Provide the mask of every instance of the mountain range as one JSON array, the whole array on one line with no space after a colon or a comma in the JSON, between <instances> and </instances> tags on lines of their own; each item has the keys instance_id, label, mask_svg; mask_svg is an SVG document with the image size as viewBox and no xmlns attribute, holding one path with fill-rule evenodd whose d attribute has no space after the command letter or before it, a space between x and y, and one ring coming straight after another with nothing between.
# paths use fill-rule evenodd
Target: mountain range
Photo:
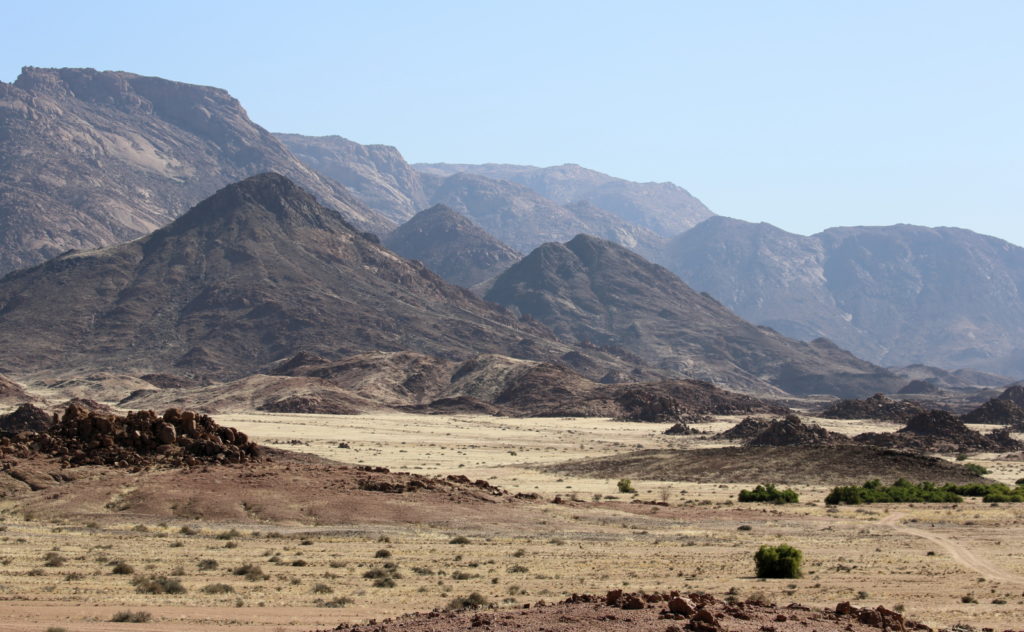
<instances>
[{"instance_id":1,"label":"mountain range","mask_svg":"<svg viewBox=\"0 0 1024 632\"><path fill-rule=\"evenodd\" d=\"M773 226L715 217L674 238L660 260L696 289L710 293L742 317L800 339L826 337L863 358L888 366L922 364L952 368L968 368L1016 376L1024 374L1024 249L1002 240L961 229L909 226L833 228L809 237L788 233Z\"/></svg>"},{"instance_id":2,"label":"mountain range","mask_svg":"<svg viewBox=\"0 0 1024 632\"><path fill-rule=\"evenodd\" d=\"M314 172L293 156L278 139L251 121L240 104L224 90L120 72L100 72L89 69L47 69L26 67L12 84L0 82L0 274L43 261L68 250L94 248L133 239L161 227L226 184L269 170L288 176L361 229L386 233L395 223L367 207L341 185Z\"/></svg>"},{"instance_id":3,"label":"mountain range","mask_svg":"<svg viewBox=\"0 0 1024 632\"><path fill-rule=\"evenodd\" d=\"M410 350L445 358L494 353L530 358L555 358L571 349L538 325L523 321L463 289L448 284L421 264L409 262L386 250L282 175L264 174L229 185L166 226L142 238L102 249L61 255L37 267L17 271L0 280L0 344L5 350L3 372L62 371L174 372L228 379L250 374L301 350L334 358L372 350Z\"/></svg>"},{"instance_id":4,"label":"mountain range","mask_svg":"<svg viewBox=\"0 0 1024 632\"><path fill-rule=\"evenodd\" d=\"M19 270L3 282L10 291L0 304L0 322L13 326L12 349L30 350L19 338L34 318L19 308L36 300L83 304L69 310L70 331L107 341L94 347L67 338L54 316L54 339L36 338L50 358L62 344L88 364L119 363L118 353L98 359L123 336L136 341L139 362L148 339L161 341L153 363L226 376L256 369L320 335L318 349L332 357L367 350L403 350L464 358L479 339L484 351L535 358L569 357L592 378L613 367L628 374L700 375L732 387L834 391L892 385L893 376L842 351L885 366L913 364L1024 376L1022 275L1024 250L998 239L960 230L905 226L831 229L809 237L715 215L690 193L671 183L634 183L577 166L408 164L393 146L358 144L345 138L272 134L250 121L239 103L222 90L120 72L26 68L13 84L0 83L0 273L49 261L42 269ZM342 224L317 219L318 228L344 226L346 242L364 244L340 257L338 245L321 248L311 229L278 229L293 239L313 239L308 246L254 239L272 228L225 225L179 236L185 246L172 255L155 247L196 222L196 210L226 205L224 191L196 207L187 223L170 222L221 187L265 171L276 172L310 199L299 202L258 201L241 205L328 209ZM344 301L360 306L350 333L314 333ZM418 275L457 315L409 300L410 282L386 283ZM520 315L522 320L444 282L472 288ZM351 299L330 276L341 270L352 278ZM275 291L285 312L243 310L271 302ZM469 336L446 329L470 313ZM315 302L292 285L298 278L310 283ZM163 273L180 296L171 297L156 279ZM257 180L289 200L292 189ZM222 278L196 277L199 269L230 273ZM600 362L576 354L580 344L601 357ZM151 294L169 301L163 308L145 304ZM312 265L313 260L342 266L329 272ZM250 235L238 246L223 235ZM845 385L820 377L835 370ZM218 335L245 342L232 349ZM272 323L284 331L256 333ZM384 279L364 276L379 269Z\"/></svg>"}]
</instances>

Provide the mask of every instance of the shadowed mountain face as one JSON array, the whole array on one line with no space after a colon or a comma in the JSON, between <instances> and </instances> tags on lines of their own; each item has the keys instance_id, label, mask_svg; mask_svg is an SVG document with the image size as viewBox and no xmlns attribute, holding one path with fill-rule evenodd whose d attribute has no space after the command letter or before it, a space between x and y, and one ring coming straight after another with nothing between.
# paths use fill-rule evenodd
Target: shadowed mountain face
<instances>
[{"instance_id":1,"label":"shadowed mountain face","mask_svg":"<svg viewBox=\"0 0 1024 632\"><path fill-rule=\"evenodd\" d=\"M714 217L672 241L663 261L690 284L717 297L743 317L801 339L826 336L860 356L888 366L923 364L954 369L963 367L1020 377L1024 370L1024 250L1005 241L960 229L907 226L830 229L811 237L795 236L768 225Z\"/></svg>"},{"instance_id":2,"label":"shadowed mountain face","mask_svg":"<svg viewBox=\"0 0 1024 632\"><path fill-rule=\"evenodd\" d=\"M584 202L613 214L621 219L664 236L676 235L713 216L711 211L687 191L671 183L638 183L617 178L573 164L543 168L529 166L496 164L472 165L439 163L414 165L425 173L443 176L466 173L517 183L561 205Z\"/></svg>"},{"instance_id":3,"label":"shadowed mountain face","mask_svg":"<svg viewBox=\"0 0 1024 632\"><path fill-rule=\"evenodd\" d=\"M386 246L403 257L420 261L448 282L468 288L496 276L521 258L519 254L490 235L474 224L466 217L443 205L436 205L419 213L387 236L383 242Z\"/></svg>"},{"instance_id":4,"label":"shadowed mountain face","mask_svg":"<svg viewBox=\"0 0 1024 632\"><path fill-rule=\"evenodd\" d=\"M562 338L632 353L663 370L748 391L772 392L773 387L797 394L826 393L847 396L896 390L903 382L891 373L860 360L825 340L801 343L747 323L708 296L698 294L670 272L615 244L581 234L566 244L549 243L539 247L496 279L486 299L514 308L543 322Z\"/></svg>"},{"instance_id":5,"label":"shadowed mountain face","mask_svg":"<svg viewBox=\"0 0 1024 632\"><path fill-rule=\"evenodd\" d=\"M95 251L63 255L37 267L12 273L0 282L0 340L9 370L81 370L102 368L177 372L228 378L251 374L269 363L300 351L311 351L330 359L368 350L413 350L444 358L462 358L489 351L520 357L555 357L569 350L538 326L521 322L505 311L447 283L421 265L404 260L361 235L340 217L281 175L264 174L224 188L163 229L132 242Z\"/></svg>"},{"instance_id":6,"label":"shadowed mountain face","mask_svg":"<svg viewBox=\"0 0 1024 632\"><path fill-rule=\"evenodd\" d=\"M386 231L394 224L365 206L339 184L321 176L302 164L272 134L252 123L239 103L223 90L119 72L99 72L89 69L50 69L26 68L13 84L0 83L0 273L40 262L69 249L94 248L138 237L164 225L224 185L264 171L276 171L291 178L363 230Z\"/></svg>"}]
</instances>

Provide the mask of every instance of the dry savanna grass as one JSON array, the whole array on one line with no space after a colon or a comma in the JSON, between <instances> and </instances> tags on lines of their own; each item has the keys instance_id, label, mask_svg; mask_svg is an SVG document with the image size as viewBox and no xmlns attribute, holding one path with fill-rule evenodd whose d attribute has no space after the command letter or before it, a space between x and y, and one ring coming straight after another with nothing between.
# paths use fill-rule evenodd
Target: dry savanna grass
<instances>
[{"instance_id":1,"label":"dry savanna grass","mask_svg":"<svg viewBox=\"0 0 1024 632\"><path fill-rule=\"evenodd\" d=\"M735 503L738 490L772 480L705 483L633 479L637 494L619 493L616 478L588 478L538 469L560 462L625 453L644 448L721 446L700 437L671 438L661 434L667 426L588 419L511 419L465 416L387 414L352 416L248 414L217 416L218 422L241 429L260 442L346 461L432 475L458 473L515 491L541 494L541 501L487 505L471 519L376 523L361 513L337 524L193 521L110 512L43 519L25 515L15 500L0 501L4 531L0 532L0 632L64 627L67 631L216 629L305 630L445 606L454 597L477 592L501 607L620 587L635 590L687 589L825 606L849 600L859 605L902 606L909 615L936 627L962 623L999 629L1019 627L1024 598L1024 508L1008 505L991 506L972 498L960 505L900 505L827 508L822 501L829 487L797 485L800 503L783 506ZM784 542L804 550L804 578L761 581L753 577L753 553L760 545ZM991 469L995 478L1011 482L1023 476L1020 462L973 454L970 459ZM895 429L891 424L829 421L828 429L852 433L871 428ZM149 612L152 621L145 624L112 622L120 612ZM701 429L725 429L737 419L722 419ZM178 582L185 593L162 591Z\"/></svg>"}]
</instances>

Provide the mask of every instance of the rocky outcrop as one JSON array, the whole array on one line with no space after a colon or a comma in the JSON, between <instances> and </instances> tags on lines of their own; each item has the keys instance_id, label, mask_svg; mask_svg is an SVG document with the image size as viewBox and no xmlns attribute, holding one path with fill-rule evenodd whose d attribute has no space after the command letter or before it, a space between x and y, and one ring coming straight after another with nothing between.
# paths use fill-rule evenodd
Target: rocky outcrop
<instances>
[{"instance_id":1,"label":"rocky outcrop","mask_svg":"<svg viewBox=\"0 0 1024 632\"><path fill-rule=\"evenodd\" d=\"M905 422L926 410L916 402L893 400L879 393L862 400L856 399L844 399L834 402L818 413L817 416L832 419L874 419L886 421Z\"/></svg>"},{"instance_id":2,"label":"rocky outcrop","mask_svg":"<svg viewBox=\"0 0 1024 632\"><path fill-rule=\"evenodd\" d=\"M1024 449L1024 445L1011 438L1007 430L984 435L968 428L958 417L945 411L931 410L917 415L910 420L905 427L894 433L866 433L855 436L853 441L882 447L931 452L954 452L977 451L1006 452Z\"/></svg>"},{"instance_id":3,"label":"rocky outcrop","mask_svg":"<svg viewBox=\"0 0 1024 632\"><path fill-rule=\"evenodd\" d=\"M1019 431L1024 429L1024 409L1011 399L992 399L962 416L961 420L967 424L995 424L1008 426Z\"/></svg>"},{"instance_id":4,"label":"rocky outcrop","mask_svg":"<svg viewBox=\"0 0 1024 632\"><path fill-rule=\"evenodd\" d=\"M150 411L130 412L124 416L93 412L72 404L53 426L42 432L22 432L12 437L6 435L0 442L0 461L9 467L17 461L38 455L58 458L64 466L102 465L126 468L138 468L150 465L193 466L205 463L244 463L261 459L259 448L243 433L232 428L217 425L209 416L169 408L162 416Z\"/></svg>"},{"instance_id":5,"label":"rocky outcrop","mask_svg":"<svg viewBox=\"0 0 1024 632\"><path fill-rule=\"evenodd\" d=\"M48 429L54 421L49 413L29 403L23 403L14 411L5 415L0 415L0 434L15 434L23 432L42 432Z\"/></svg>"},{"instance_id":6,"label":"rocky outcrop","mask_svg":"<svg viewBox=\"0 0 1024 632\"><path fill-rule=\"evenodd\" d=\"M765 428L747 441L747 446L793 446L832 445L850 442L844 435L828 431L815 424L808 424L803 422L795 415L788 415L784 418L772 420Z\"/></svg>"}]
</instances>

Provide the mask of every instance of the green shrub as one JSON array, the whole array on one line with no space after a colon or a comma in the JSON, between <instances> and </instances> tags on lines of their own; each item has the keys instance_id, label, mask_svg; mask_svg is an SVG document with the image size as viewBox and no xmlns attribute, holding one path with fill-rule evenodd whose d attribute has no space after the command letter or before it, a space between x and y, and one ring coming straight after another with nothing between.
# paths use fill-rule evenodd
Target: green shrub
<instances>
[{"instance_id":1,"label":"green shrub","mask_svg":"<svg viewBox=\"0 0 1024 632\"><path fill-rule=\"evenodd\" d=\"M617 488L620 493L635 493L636 491L632 484L631 480L627 478L621 478L617 484Z\"/></svg>"},{"instance_id":2,"label":"green shrub","mask_svg":"<svg viewBox=\"0 0 1024 632\"><path fill-rule=\"evenodd\" d=\"M796 503L799 499L797 493L791 489L779 490L772 484L766 485L759 485L753 490L741 490L738 497L739 502L768 502L778 504Z\"/></svg>"},{"instance_id":3,"label":"green shrub","mask_svg":"<svg viewBox=\"0 0 1024 632\"><path fill-rule=\"evenodd\" d=\"M965 465L964 468L965 469L972 474L980 476L986 475L990 473L988 469L978 464L971 463Z\"/></svg>"},{"instance_id":4,"label":"green shrub","mask_svg":"<svg viewBox=\"0 0 1024 632\"><path fill-rule=\"evenodd\" d=\"M762 545L755 555L756 575L759 578L798 578L802 576L801 570L802 554L797 548L785 544L776 546Z\"/></svg>"},{"instance_id":5,"label":"green shrub","mask_svg":"<svg viewBox=\"0 0 1024 632\"><path fill-rule=\"evenodd\" d=\"M927 503L957 503L963 500L962 496L945 488L939 488L928 482L915 484L903 479L898 480L890 486L885 486L877 478L860 486L835 487L825 500L826 504L900 503L920 502Z\"/></svg>"}]
</instances>

